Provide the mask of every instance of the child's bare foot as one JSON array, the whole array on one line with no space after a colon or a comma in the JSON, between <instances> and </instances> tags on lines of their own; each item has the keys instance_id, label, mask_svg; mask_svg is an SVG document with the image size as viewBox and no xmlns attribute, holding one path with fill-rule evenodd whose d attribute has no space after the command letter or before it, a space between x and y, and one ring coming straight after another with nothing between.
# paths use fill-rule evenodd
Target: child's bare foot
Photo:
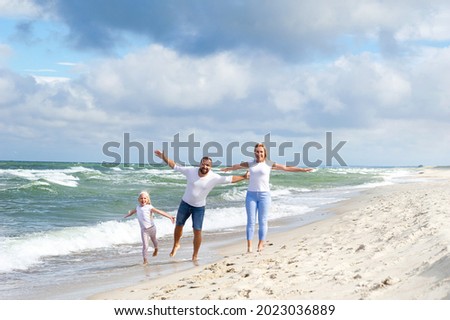
<instances>
[{"instance_id":1,"label":"child's bare foot","mask_svg":"<svg viewBox=\"0 0 450 320\"><path fill-rule=\"evenodd\" d=\"M180 247L180 246L178 243L176 246L175 244L170 254L170 257L174 257L176 255L177 251Z\"/></svg>"},{"instance_id":2,"label":"child's bare foot","mask_svg":"<svg viewBox=\"0 0 450 320\"><path fill-rule=\"evenodd\" d=\"M152 256L155 257L158 255L158 248L155 248Z\"/></svg>"}]
</instances>

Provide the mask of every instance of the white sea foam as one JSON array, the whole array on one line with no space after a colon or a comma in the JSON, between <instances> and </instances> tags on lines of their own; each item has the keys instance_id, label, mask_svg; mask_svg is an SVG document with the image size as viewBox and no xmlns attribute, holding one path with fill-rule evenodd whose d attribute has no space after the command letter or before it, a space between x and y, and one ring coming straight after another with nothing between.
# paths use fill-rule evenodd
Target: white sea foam
<instances>
[{"instance_id":1,"label":"white sea foam","mask_svg":"<svg viewBox=\"0 0 450 320\"><path fill-rule=\"evenodd\" d=\"M94 249L109 248L117 245L141 243L139 224L135 218L122 221L111 221L103 222L93 226L75 227L69 227L57 230L44 232L35 233L13 238L6 237L0 238L0 273L15 270L26 270L32 266L40 263L43 259L47 257L68 255ZM169 219L157 217L155 220L157 227L157 236L161 237L173 234L173 226Z\"/></svg>"},{"instance_id":2,"label":"white sea foam","mask_svg":"<svg viewBox=\"0 0 450 320\"><path fill-rule=\"evenodd\" d=\"M9 169L7 170L1 170L0 173L3 174L7 174L31 181L37 181L42 180L51 183L69 187L77 187L78 185L79 178L70 174L72 173L81 172L70 169L62 170L51 170L17 169Z\"/></svg>"},{"instance_id":3,"label":"white sea foam","mask_svg":"<svg viewBox=\"0 0 450 320\"><path fill-rule=\"evenodd\" d=\"M86 251L105 248L109 248L119 245L140 243L140 229L137 221L134 217L127 220L103 222L92 226L76 227L68 227L57 230L29 234L12 238L4 237L0 239L0 273L9 272L15 270L26 270L40 263L46 258L56 256L61 256L79 253ZM204 231L211 231L235 228L246 224L246 215L243 201L241 207L207 208L203 226ZM270 219L303 214L313 210L308 205L286 204L281 202L274 205ZM159 238L172 235L174 227L167 218L156 216L155 221L157 228L157 234ZM185 234L191 234L191 219L186 222ZM175 216L177 212L173 211L168 213Z\"/></svg>"}]
</instances>

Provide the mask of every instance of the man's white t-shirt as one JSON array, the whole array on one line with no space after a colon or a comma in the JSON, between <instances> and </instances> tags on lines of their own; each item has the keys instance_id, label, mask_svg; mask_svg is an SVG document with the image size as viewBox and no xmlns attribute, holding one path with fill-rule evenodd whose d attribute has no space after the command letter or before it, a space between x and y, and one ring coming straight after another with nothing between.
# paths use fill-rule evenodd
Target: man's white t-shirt
<instances>
[{"instance_id":1,"label":"man's white t-shirt","mask_svg":"<svg viewBox=\"0 0 450 320\"><path fill-rule=\"evenodd\" d=\"M138 205L136 208L136 213L141 229L146 229L154 226L153 215L151 211L153 209L153 205L148 204L143 206Z\"/></svg>"},{"instance_id":2,"label":"man's white t-shirt","mask_svg":"<svg viewBox=\"0 0 450 320\"><path fill-rule=\"evenodd\" d=\"M248 187L248 191L255 192L270 192L270 185L269 181L270 179L270 175L274 161L266 160L258 163L257 161L249 162L249 172L250 174Z\"/></svg>"},{"instance_id":3,"label":"man's white t-shirt","mask_svg":"<svg viewBox=\"0 0 450 320\"><path fill-rule=\"evenodd\" d=\"M209 193L216 185L221 184L226 184L232 182L232 176L222 176L210 170L206 176L202 177L199 176L199 168L195 167L183 167L175 164L174 170L181 173L186 176L187 182L186 188L184 194L182 198L183 201L194 207L202 207L206 205L206 198Z\"/></svg>"}]
</instances>

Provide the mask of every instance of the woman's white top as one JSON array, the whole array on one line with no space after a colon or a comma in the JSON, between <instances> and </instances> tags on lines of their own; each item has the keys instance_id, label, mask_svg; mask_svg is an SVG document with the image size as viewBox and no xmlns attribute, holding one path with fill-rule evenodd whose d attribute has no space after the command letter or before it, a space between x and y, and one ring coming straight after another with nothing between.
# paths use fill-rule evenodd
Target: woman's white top
<instances>
[{"instance_id":1,"label":"woman's white top","mask_svg":"<svg viewBox=\"0 0 450 320\"><path fill-rule=\"evenodd\" d=\"M255 192L270 192L270 186L269 182L270 178L270 175L274 161L267 160L258 163L257 161L249 162L249 172L250 174L248 187L248 191Z\"/></svg>"}]
</instances>

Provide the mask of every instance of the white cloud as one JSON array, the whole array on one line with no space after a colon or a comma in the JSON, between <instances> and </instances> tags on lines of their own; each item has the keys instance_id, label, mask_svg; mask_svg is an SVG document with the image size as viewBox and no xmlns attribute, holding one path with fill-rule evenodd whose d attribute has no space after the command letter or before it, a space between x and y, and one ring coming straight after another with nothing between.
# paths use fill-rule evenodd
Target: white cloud
<instances>
[{"instance_id":1,"label":"white cloud","mask_svg":"<svg viewBox=\"0 0 450 320\"><path fill-rule=\"evenodd\" d=\"M159 46L151 46L146 49L135 53L129 54L122 59L108 60L103 61L99 66L93 66L93 71L87 78L87 83L89 87L100 95L111 104L123 103L125 101L131 102L130 108L134 109L133 103L140 105L162 105L169 107L192 109L210 108L226 99L241 99L246 96L250 79L246 66L237 60L232 54L222 53L205 57L194 57L178 55L175 51Z\"/></svg>"},{"instance_id":2,"label":"white cloud","mask_svg":"<svg viewBox=\"0 0 450 320\"><path fill-rule=\"evenodd\" d=\"M410 22L405 22L405 25L398 29L396 33L396 38L403 41L412 40L420 40L443 41L450 41L450 12L441 7L438 7L433 10L423 12L422 19L415 19ZM446 1L445 6L449 5Z\"/></svg>"},{"instance_id":3,"label":"white cloud","mask_svg":"<svg viewBox=\"0 0 450 320\"><path fill-rule=\"evenodd\" d=\"M21 94L20 92L20 88L18 88L16 83L11 79L7 77L0 77L0 105L5 106L6 106L13 103L19 99Z\"/></svg>"},{"instance_id":4,"label":"white cloud","mask_svg":"<svg viewBox=\"0 0 450 320\"><path fill-rule=\"evenodd\" d=\"M0 0L0 17L21 17L32 18L37 16L42 13L41 8L32 0L13 0L15 1L7 0Z\"/></svg>"},{"instance_id":5,"label":"white cloud","mask_svg":"<svg viewBox=\"0 0 450 320\"><path fill-rule=\"evenodd\" d=\"M371 126L366 128L360 128L357 130L344 128L333 132L335 137L338 139L348 140L341 154L347 163L366 165L384 165L388 166L397 165L405 165L416 166L421 164L428 165L448 165L450 160L448 156L450 149L450 137L447 133L449 129L449 125L443 121L430 119L384 119L375 126Z\"/></svg>"},{"instance_id":6,"label":"white cloud","mask_svg":"<svg viewBox=\"0 0 450 320\"><path fill-rule=\"evenodd\" d=\"M450 92L448 89L450 86L450 74L444 70L450 70L450 47L445 48L434 48L421 50L420 55L414 61L414 67L411 71L411 78L414 85L413 96L413 100L416 106L424 111L422 116L450 121Z\"/></svg>"},{"instance_id":7,"label":"white cloud","mask_svg":"<svg viewBox=\"0 0 450 320\"><path fill-rule=\"evenodd\" d=\"M70 78L63 77L59 77L43 76L32 75L32 76L38 84L44 84L49 83L47 84L53 83L66 82L70 81Z\"/></svg>"},{"instance_id":8,"label":"white cloud","mask_svg":"<svg viewBox=\"0 0 450 320\"><path fill-rule=\"evenodd\" d=\"M302 106L306 103L306 99L301 93L294 89L282 89L274 90L276 89L270 90L269 88L270 95L276 108L283 112L301 111Z\"/></svg>"},{"instance_id":9,"label":"white cloud","mask_svg":"<svg viewBox=\"0 0 450 320\"><path fill-rule=\"evenodd\" d=\"M445 155L450 153L447 135L450 121L450 75L445 71L450 69L450 47L425 48L418 40L448 40L449 10L437 10L448 2L399 1L383 4L378 1L352 1L333 2L307 1L263 2L245 22L228 10L214 26L225 26L229 28L210 30L209 16L194 26L195 36L208 38L201 43L212 50L184 50L171 43L166 45L161 41L116 58L104 58L84 63L58 62L79 71L79 78L70 80L56 75L52 77L23 77L0 68L0 133L3 142L31 147L56 145L69 148L75 144L83 151L110 140L120 140L124 132L131 132L133 139L166 140L179 132L185 135L192 133L205 141L260 140L269 132L280 141L292 141L298 138L322 139L325 131L334 131L337 139L349 141L344 150L348 164L414 164L418 162L445 162ZM335 44L346 37L362 44L354 52L345 44ZM0 46L0 62L11 56L12 50L7 43ZM398 55L385 55L378 41L394 48L398 45ZM327 57L310 53L317 49L331 54ZM38 10L22 11L21 16L37 14ZM255 18L270 14L273 18L262 21ZM0 2L0 10L8 2ZM19 13L18 7L9 11Z\"/></svg>"},{"instance_id":10,"label":"white cloud","mask_svg":"<svg viewBox=\"0 0 450 320\"><path fill-rule=\"evenodd\" d=\"M1 66L6 63L11 56L12 56L13 52L12 48L9 45L0 43L0 66Z\"/></svg>"}]
</instances>

